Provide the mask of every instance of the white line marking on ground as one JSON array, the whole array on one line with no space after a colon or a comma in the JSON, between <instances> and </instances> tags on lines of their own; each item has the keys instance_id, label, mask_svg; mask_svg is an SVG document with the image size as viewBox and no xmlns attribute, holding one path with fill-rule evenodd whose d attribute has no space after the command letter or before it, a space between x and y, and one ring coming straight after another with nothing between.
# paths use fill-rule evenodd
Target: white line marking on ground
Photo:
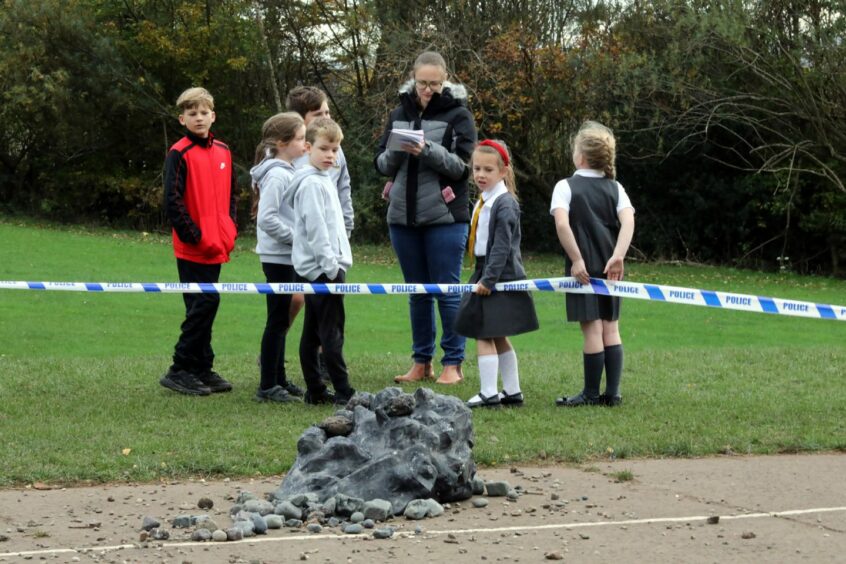
<instances>
[{"instance_id":1,"label":"white line marking on ground","mask_svg":"<svg viewBox=\"0 0 846 564\"><path fill-rule=\"evenodd\" d=\"M697 515L695 516L647 518L626 520L565 523L525 526L444 530L426 530L424 534L429 535L498 533L505 532L587 528L592 527L635 525L704 521L711 515ZM239 541L218 543L208 542L162 542L163 546L168 548L187 547L207 547L216 546L223 547L241 544L250 544L307 540L346 540L357 537L370 536L363 534L356 535L338 534L329 535L310 534L279 537L253 537ZM140 544L47 549L42 550L0 553L0 557L39 556L74 553L81 554L93 552L105 552L137 548L141 548ZM719 515L720 521L768 518L776 518L821 513L846 512L846 506L765 512L730 515ZM393 538L404 538L417 536L410 532L403 532Z\"/></svg>"}]
</instances>

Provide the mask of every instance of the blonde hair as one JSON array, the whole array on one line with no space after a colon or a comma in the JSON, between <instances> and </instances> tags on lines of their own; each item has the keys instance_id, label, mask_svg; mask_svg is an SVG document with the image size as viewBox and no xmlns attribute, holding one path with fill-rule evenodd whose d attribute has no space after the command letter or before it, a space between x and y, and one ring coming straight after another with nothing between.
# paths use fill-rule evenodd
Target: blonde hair
<instances>
[{"instance_id":1,"label":"blonde hair","mask_svg":"<svg viewBox=\"0 0 846 564\"><path fill-rule=\"evenodd\" d=\"M445 76L448 73L445 59L438 53L434 51L425 51L420 53L415 60L413 67L412 76L420 67L428 65L439 67L443 70Z\"/></svg>"},{"instance_id":2,"label":"blonde hair","mask_svg":"<svg viewBox=\"0 0 846 564\"><path fill-rule=\"evenodd\" d=\"M477 145L474 150L474 154L479 153L493 155L497 158L497 162L501 171L504 170L505 176L503 180L508 191L516 199L518 199L516 183L516 177L513 165L513 159L509 149L504 141L496 139L491 140L503 148L508 156L509 162L507 166L500 153L493 147L486 145ZM473 164L473 157L471 157L471 169Z\"/></svg>"},{"instance_id":3,"label":"blonde hair","mask_svg":"<svg viewBox=\"0 0 846 564\"><path fill-rule=\"evenodd\" d=\"M193 87L187 89L181 93L176 102L177 107L182 113L186 110L193 109L201 105L207 106L210 110L214 110L214 100L209 91L201 87Z\"/></svg>"},{"instance_id":4,"label":"blonde hair","mask_svg":"<svg viewBox=\"0 0 846 564\"><path fill-rule=\"evenodd\" d=\"M268 156L275 157L277 154L276 142L288 143L292 141L295 137L300 128L304 125L304 121L298 112L283 112L275 115L267 119L263 124L261 134L262 139L256 148L254 164L258 164Z\"/></svg>"},{"instance_id":5,"label":"blonde hair","mask_svg":"<svg viewBox=\"0 0 846 564\"><path fill-rule=\"evenodd\" d=\"M616 157L616 141L611 129L598 122L592 121L585 121L571 140L571 148L574 155L580 153L591 169L603 171L608 179L615 179L616 173L615 161Z\"/></svg>"},{"instance_id":6,"label":"blonde hair","mask_svg":"<svg viewBox=\"0 0 846 564\"><path fill-rule=\"evenodd\" d=\"M278 152L277 142L289 143L295 138L298 131L305 124L303 119L297 112L286 112L277 114L267 119L262 126L262 139L256 148L254 163L259 163L268 157L276 157ZM252 188L251 218L256 220L260 198L259 185L254 181Z\"/></svg>"},{"instance_id":7,"label":"blonde hair","mask_svg":"<svg viewBox=\"0 0 846 564\"><path fill-rule=\"evenodd\" d=\"M338 142L339 144L343 139L343 133L340 127L332 118L322 117L311 121L306 130L306 141L310 144L314 144L318 137L323 137L332 143Z\"/></svg>"}]
</instances>

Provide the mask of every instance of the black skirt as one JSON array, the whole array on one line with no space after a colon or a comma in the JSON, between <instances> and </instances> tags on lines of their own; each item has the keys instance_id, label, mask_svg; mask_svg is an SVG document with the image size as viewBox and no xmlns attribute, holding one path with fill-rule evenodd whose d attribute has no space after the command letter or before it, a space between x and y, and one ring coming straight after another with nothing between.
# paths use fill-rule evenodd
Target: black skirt
<instances>
[{"instance_id":1,"label":"black skirt","mask_svg":"<svg viewBox=\"0 0 846 564\"><path fill-rule=\"evenodd\" d=\"M481 296L475 293L466 293L462 295L455 325L456 332L466 337L477 339L488 339L511 336L537 330L539 325L532 297L529 292L519 291L495 292L487 296ZM477 257L475 270L467 283L476 283L481 277L484 266L484 257ZM512 280L500 280L500 282L507 282Z\"/></svg>"},{"instance_id":2,"label":"black skirt","mask_svg":"<svg viewBox=\"0 0 846 564\"><path fill-rule=\"evenodd\" d=\"M614 296L610 296L591 294L582 294L566 293L566 304L567 320L571 322L596 321L594 320L617 321L620 315L621 298Z\"/></svg>"}]
</instances>

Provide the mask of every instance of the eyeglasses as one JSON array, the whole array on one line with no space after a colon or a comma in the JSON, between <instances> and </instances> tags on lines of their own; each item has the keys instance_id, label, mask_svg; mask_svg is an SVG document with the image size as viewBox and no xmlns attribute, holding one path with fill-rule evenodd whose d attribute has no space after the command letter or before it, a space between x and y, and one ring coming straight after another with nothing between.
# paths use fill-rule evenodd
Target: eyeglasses
<instances>
[{"instance_id":1,"label":"eyeglasses","mask_svg":"<svg viewBox=\"0 0 846 564\"><path fill-rule=\"evenodd\" d=\"M415 82L418 89L424 90L428 87L430 90L435 91L439 89L443 86L444 81L429 81L416 79Z\"/></svg>"}]
</instances>

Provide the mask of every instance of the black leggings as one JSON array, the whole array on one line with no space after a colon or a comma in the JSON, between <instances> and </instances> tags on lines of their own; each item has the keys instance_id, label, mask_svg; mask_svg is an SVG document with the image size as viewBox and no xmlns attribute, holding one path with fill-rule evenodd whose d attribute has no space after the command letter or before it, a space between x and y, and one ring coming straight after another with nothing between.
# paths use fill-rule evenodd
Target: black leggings
<instances>
[{"instance_id":1,"label":"black leggings","mask_svg":"<svg viewBox=\"0 0 846 564\"><path fill-rule=\"evenodd\" d=\"M260 388L265 391L277 385L283 386L287 383L285 365L286 335L290 325L290 307L293 297L289 294L266 294L267 319L261 342L261 375ZM284 283L293 282L295 278L295 272L292 265L269 263L262 262L262 268L268 283Z\"/></svg>"}]
</instances>

